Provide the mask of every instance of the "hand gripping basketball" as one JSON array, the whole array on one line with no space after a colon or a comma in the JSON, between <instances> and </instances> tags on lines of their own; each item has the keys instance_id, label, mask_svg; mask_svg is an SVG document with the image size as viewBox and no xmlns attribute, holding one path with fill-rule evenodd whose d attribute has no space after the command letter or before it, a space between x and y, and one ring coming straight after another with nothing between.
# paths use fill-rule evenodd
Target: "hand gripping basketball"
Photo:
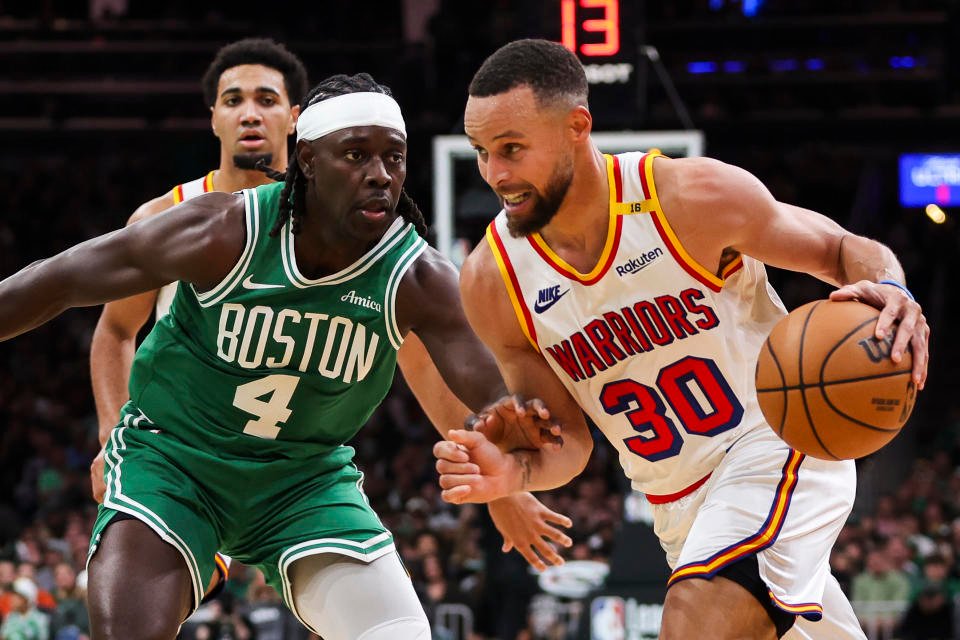
<instances>
[{"instance_id":1,"label":"hand gripping basketball","mask_svg":"<svg viewBox=\"0 0 960 640\"><path fill-rule=\"evenodd\" d=\"M831 460L858 458L872 453L894 438L910 416L917 393L910 350L905 350L898 362L891 357L894 348L896 325L890 325L882 340L876 336L880 310L855 301L814 301L796 309L776 325L761 350L756 369L757 395L761 410L771 427L792 447L812 457Z\"/></svg>"}]
</instances>

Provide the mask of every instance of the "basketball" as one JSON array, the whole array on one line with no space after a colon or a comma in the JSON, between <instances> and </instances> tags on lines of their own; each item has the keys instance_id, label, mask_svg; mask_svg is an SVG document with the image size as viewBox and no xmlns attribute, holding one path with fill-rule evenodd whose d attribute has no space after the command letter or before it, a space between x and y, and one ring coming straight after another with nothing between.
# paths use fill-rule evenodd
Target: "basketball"
<instances>
[{"instance_id":1,"label":"basketball","mask_svg":"<svg viewBox=\"0 0 960 640\"><path fill-rule=\"evenodd\" d=\"M759 405L768 423L781 438L798 451L817 458L831 460L859 458L875 452L895 437L910 416L916 397L916 389L911 376L912 358L908 349L898 365L890 359L893 338L890 334L883 341L875 339L874 332L880 310L860 302L819 300L801 306L777 323L761 349L756 369L756 383Z\"/></svg>"}]
</instances>

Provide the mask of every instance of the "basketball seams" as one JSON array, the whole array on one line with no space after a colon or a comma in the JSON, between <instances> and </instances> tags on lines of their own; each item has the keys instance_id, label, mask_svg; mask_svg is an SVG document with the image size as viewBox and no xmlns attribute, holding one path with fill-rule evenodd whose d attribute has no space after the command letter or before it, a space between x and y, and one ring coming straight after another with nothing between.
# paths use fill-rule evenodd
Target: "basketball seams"
<instances>
[{"instance_id":1,"label":"basketball seams","mask_svg":"<svg viewBox=\"0 0 960 640\"><path fill-rule=\"evenodd\" d=\"M768 336L765 342L765 346L768 351L777 370L782 384L780 388L783 394L783 409L781 413L779 428L777 430L778 435L782 437L786 419L788 403L788 390L786 386L785 374L775 353L770 342L770 337Z\"/></svg>"},{"instance_id":2,"label":"basketball seams","mask_svg":"<svg viewBox=\"0 0 960 640\"><path fill-rule=\"evenodd\" d=\"M874 431L888 433L896 433L900 431L902 427L892 427L888 428L880 427L870 424L853 417L836 407L832 402L827 394L825 389L821 388L820 390L824 401L836 414L857 425Z\"/></svg>"},{"instance_id":3,"label":"basketball seams","mask_svg":"<svg viewBox=\"0 0 960 640\"><path fill-rule=\"evenodd\" d=\"M902 385L912 374L912 367L889 362L889 344L877 343L873 329L877 319L876 309L869 315L863 304L838 303L821 300L812 302L794 311L771 331L761 348L755 378L755 395L772 430L787 442L825 460L862 457L887 444L901 429L912 408L909 388L904 398ZM797 376L796 384L787 385L786 376L788 368L792 379ZM799 401L790 396L799 392L803 408L794 405ZM874 367L866 361L860 347L864 349ZM898 425L895 412L899 410L901 417ZM859 433L852 425L865 430Z\"/></svg>"},{"instance_id":4,"label":"basketball seams","mask_svg":"<svg viewBox=\"0 0 960 640\"><path fill-rule=\"evenodd\" d=\"M805 339L808 326L813 315L823 302L819 300L810 310L804 319L800 337L798 355L799 379L800 384L804 384L804 374L803 370L805 346ZM835 460L840 460L825 444L819 434L811 415L806 395L806 388L802 388L800 392L802 402L804 410L810 429L818 443L824 452Z\"/></svg>"},{"instance_id":5,"label":"basketball seams","mask_svg":"<svg viewBox=\"0 0 960 640\"><path fill-rule=\"evenodd\" d=\"M877 317L872 317L860 323L835 343L824 357L821 365L819 377L819 389L821 396L828 407L838 415L854 424L877 432L894 433L899 432L900 427L890 428L879 427L853 417L840 409L832 402L825 388L824 379L826 367L834 353L846 343L849 339L866 326L877 322ZM847 382L855 382L863 380L876 379L906 374L910 374L911 370L899 371L841 381L831 381L831 385Z\"/></svg>"},{"instance_id":6,"label":"basketball seams","mask_svg":"<svg viewBox=\"0 0 960 640\"><path fill-rule=\"evenodd\" d=\"M825 370L828 363L833 355L839 348L845 344L848 339L870 323L877 323L877 317L872 317L862 322L837 341L824 357L820 368L819 379L820 385L822 385L824 380Z\"/></svg>"},{"instance_id":7,"label":"basketball seams","mask_svg":"<svg viewBox=\"0 0 960 640\"><path fill-rule=\"evenodd\" d=\"M782 387L775 387L756 389L757 393L765 393L778 392L782 390L799 390L821 388L829 387L834 385L865 381L910 374L912 373L912 369L905 369L895 371L851 378L846 378L810 384L801 384Z\"/></svg>"}]
</instances>

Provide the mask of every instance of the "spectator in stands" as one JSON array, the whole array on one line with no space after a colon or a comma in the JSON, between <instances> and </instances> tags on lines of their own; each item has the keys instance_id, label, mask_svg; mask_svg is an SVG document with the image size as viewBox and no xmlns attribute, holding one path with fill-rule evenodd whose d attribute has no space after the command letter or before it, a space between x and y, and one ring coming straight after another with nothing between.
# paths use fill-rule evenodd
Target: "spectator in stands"
<instances>
[{"instance_id":1,"label":"spectator in stands","mask_svg":"<svg viewBox=\"0 0 960 640\"><path fill-rule=\"evenodd\" d=\"M36 587L37 592L34 598L34 603L40 610L50 612L56 608L56 602L51 593L37 584L36 577L36 565L30 562L21 562L17 567L17 576L28 578L32 584Z\"/></svg>"},{"instance_id":2,"label":"spectator in stands","mask_svg":"<svg viewBox=\"0 0 960 640\"><path fill-rule=\"evenodd\" d=\"M84 590L77 587L76 573L70 563L62 562L54 567L54 590L53 595L58 603L51 618L50 629L51 636L55 640L77 640L82 635L88 635L90 630Z\"/></svg>"},{"instance_id":3,"label":"spectator in stands","mask_svg":"<svg viewBox=\"0 0 960 640\"><path fill-rule=\"evenodd\" d=\"M950 575L950 567L946 559L940 555L932 555L926 559L923 568L923 574L912 594L914 598L918 597L923 591L932 589L941 591L951 600L960 593L960 581Z\"/></svg>"},{"instance_id":4,"label":"spectator in stands","mask_svg":"<svg viewBox=\"0 0 960 640\"><path fill-rule=\"evenodd\" d=\"M913 551L905 541L903 537L896 535L888 539L884 548L884 551L890 560L893 567L903 572L913 581L919 579L920 575L920 570L913 558Z\"/></svg>"},{"instance_id":5,"label":"spectator in stands","mask_svg":"<svg viewBox=\"0 0 960 640\"><path fill-rule=\"evenodd\" d=\"M38 589L35 583L29 578L21 576L14 580L10 588L13 597L11 611L5 618L0 626L0 640L49 640L49 622L46 616L38 611L36 607Z\"/></svg>"},{"instance_id":6,"label":"spectator in stands","mask_svg":"<svg viewBox=\"0 0 960 640\"><path fill-rule=\"evenodd\" d=\"M835 547L830 556L830 563L831 571L845 594L850 598L853 576L852 563L848 555Z\"/></svg>"},{"instance_id":7,"label":"spectator in stands","mask_svg":"<svg viewBox=\"0 0 960 640\"><path fill-rule=\"evenodd\" d=\"M248 623L256 640L306 640L311 634L298 622L288 608L284 607L278 593L266 583L263 575L259 570L249 568L253 575L246 594L246 604L240 607L240 614Z\"/></svg>"},{"instance_id":8,"label":"spectator in stands","mask_svg":"<svg viewBox=\"0 0 960 640\"><path fill-rule=\"evenodd\" d=\"M955 639L954 630L954 604L944 591L934 586L928 586L920 592L906 613L901 624L898 629L897 637L901 640L951 640Z\"/></svg>"},{"instance_id":9,"label":"spectator in stands","mask_svg":"<svg viewBox=\"0 0 960 640\"><path fill-rule=\"evenodd\" d=\"M896 505L893 496L888 494L880 497L877 502L876 512L873 518L873 524L875 533L885 538L889 538L897 533L899 529L899 525L897 520Z\"/></svg>"},{"instance_id":10,"label":"spectator in stands","mask_svg":"<svg viewBox=\"0 0 960 640\"><path fill-rule=\"evenodd\" d=\"M892 566L888 557L881 549L868 552L866 570L854 578L852 586L852 601L859 603L884 603L880 608L888 608L892 611L902 610L909 601L910 591L910 582L905 574ZM886 615L878 611L880 628L884 630L884 637L889 637L896 622L895 612Z\"/></svg>"},{"instance_id":11,"label":"spectator in stands","mask_svg":"<svg viewBox=\"0 0 960 640\"><path fill-rule=\"evenodd\" d=\"M12 585L17 576L16 573L15 564L9 560L0 560L0 620L4 619L8 615L12 608L12 604L13 596L11 590Z\"/></svg>"}]
</instances>

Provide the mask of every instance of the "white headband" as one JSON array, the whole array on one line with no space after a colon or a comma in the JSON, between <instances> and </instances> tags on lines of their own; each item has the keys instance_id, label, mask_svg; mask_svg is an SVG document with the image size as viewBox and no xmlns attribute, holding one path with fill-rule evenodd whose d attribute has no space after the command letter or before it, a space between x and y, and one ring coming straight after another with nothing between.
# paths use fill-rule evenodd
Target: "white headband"
<instances>
[{"instance_id":1,"label":"white headband","mask_svg":"<svg viewBox=\"0 0 960 640\"><path fill-rule=\"evenodd\" d=\"M382 93L370 92L360 92L341 95L312 104L300 114L297 123L297 140L314 140L335 131L357 126L382 126L398 130L406 137L405 125L399 105L393 98Z\"/></svg>"}]
</instances>

